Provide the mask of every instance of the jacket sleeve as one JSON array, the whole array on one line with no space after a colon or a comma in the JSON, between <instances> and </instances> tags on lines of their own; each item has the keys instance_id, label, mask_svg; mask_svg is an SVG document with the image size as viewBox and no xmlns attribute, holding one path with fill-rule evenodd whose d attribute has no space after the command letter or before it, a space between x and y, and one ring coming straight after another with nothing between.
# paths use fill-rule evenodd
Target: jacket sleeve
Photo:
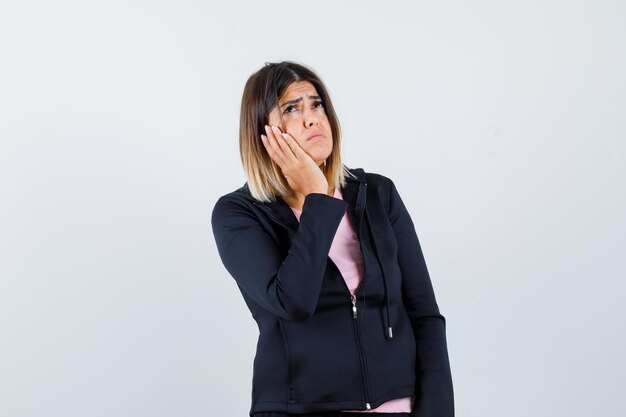
<instances>
[{"instance_id":1,"label":"jacket sleeve","mask_svg":"<svg viewBox=\"0 0 626 417\"><path fill-rule=\"evenodd\" d=\"M327 259L332 242L342 218L348 207L348 203L340 199L320 193L309 193L305 198L298 228L293 237L290 248L286 256L282 254L276 243L264 229L252 211L236 201L222 197L218 200L212 212L211 221L214 236L219 254L225 267L236 281L239 287L263 308L275 315L288 320L303 321L313 315L317 306L327 263Z\"/></svg>"},{"instance_id":2,"label":"jacket sleeve","mask_svg":"<svg viewBox=\"0 0 626 417\"><path fill-rule=\"evenodd\" d=\"M416 395L412 417L454 417L453 386L448 356L444 316L440 314L425 261L413 222L392 180L391 185L389 208L390 221L398 243L398 260L402 275L402 288L403 302L411 321L416 343Z\"/></svg>"}]
</instances>

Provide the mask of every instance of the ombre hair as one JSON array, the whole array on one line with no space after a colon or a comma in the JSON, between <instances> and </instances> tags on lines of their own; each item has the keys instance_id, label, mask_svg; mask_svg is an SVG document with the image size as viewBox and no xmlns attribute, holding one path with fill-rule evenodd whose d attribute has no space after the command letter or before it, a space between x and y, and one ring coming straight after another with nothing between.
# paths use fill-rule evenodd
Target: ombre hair
<instances>
[{"instance_id":1,"label":"ombre hair","mask_svg":"<svg viewBox=\"0 0 626 417\"><path fill-rule=\"evenodd\" d=\"M281 172L280 166L272 160L259 136L265 133L264 126L269 124L269 115L278 104L280 98L291 83L298 81L308 81L314 86L323 103L325 112L329 122L333 139L333 149L321 168L329 184L340 188L344 186L347 176L354 176L342 162L340 151L340 125L326 87L319 77L310 69L303 65L288 61L276 63L265 63L263 67L249 77L244 88L241 105L239 139L240 155L250 192L255 199L262 202L275 201L277 196L293 196L293 192Z\"/></svg>"}]
</instances>

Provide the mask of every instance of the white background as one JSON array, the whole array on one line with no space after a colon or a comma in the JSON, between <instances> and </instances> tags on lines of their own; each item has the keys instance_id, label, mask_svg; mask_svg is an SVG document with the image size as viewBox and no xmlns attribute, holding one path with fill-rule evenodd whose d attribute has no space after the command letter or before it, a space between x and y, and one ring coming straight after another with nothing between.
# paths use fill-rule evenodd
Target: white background
<instances>
[{"instance_id":1,"label":"white background","mask_svg":"<svg viewBox=\"0 0 626 417\"><path fill-rule=\"evenodd\" d=\"M412 216L425 254L441 312L445 316L458 417L617 416L623 409L625 357L626 199L626 5L622 0L572 1L288 2L130 1L3 1L0 7L0 415L4 417L164 417L247 416L250 404L252 365L258 331L235 284L220 262L210 228L210 213L217 198L245 183L238 152L238 110L246 78L268 61L293 60L313 67L328 86L342 125L345 163L392 177Z\"/></svg>"}]
</instances>

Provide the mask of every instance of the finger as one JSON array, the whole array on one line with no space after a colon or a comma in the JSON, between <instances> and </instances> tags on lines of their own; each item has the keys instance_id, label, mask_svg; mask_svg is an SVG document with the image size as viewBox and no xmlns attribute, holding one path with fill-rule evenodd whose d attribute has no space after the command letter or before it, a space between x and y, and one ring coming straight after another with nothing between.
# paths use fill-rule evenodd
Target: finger
<instances>
[{"instance_id":1,"label":"finger","mask_svg":"<svg viewBox=\"0 0 626 417\"><path fill-rule=\"evenodd\" d=\"M279 145L283 151L286 159L289 160L289 159L294 160L299 160L294 152L291 147L286 141L282 133L278 127L272 126L273 131L277 139Z\"/></svg>"},{"instance_id":2,"label":"finger","mask_svg":"<svg viewBox=\"0 0 626 417\"><path fill-rule=\"evenodd\" d=\"M309 156L299 144L293 137L286 133L283 133L282 137L286 140L285 141L290 147L294 154L297 159L302 160Z\"/></svg>"},{"instance_id":3,"label":"finger","mask_svg":"<svg viewBox=\"0 0 626 417\"><path fill-rule=\"evenodd\" d=\"M282 163L280 159L277 155L276 149L276 145L272 145L270 141L267 136L261 134L261 138L264 145L267 153L273 161L277 164L282 167Z\"/></svg>"},{"instance_id":4,"label":"finger","mask_svg":"<svg viewBox=\"0 0 626 417\"><path fill-rule=\"evenodd\" d=\"M278 143L278 139L275 136L271 128L266 125L265 127L267 135L266 137L267 139L268 152L270 156L278 165L282 167L285 165L286 161L283 150Z\"/></svg>"}]
</instances>

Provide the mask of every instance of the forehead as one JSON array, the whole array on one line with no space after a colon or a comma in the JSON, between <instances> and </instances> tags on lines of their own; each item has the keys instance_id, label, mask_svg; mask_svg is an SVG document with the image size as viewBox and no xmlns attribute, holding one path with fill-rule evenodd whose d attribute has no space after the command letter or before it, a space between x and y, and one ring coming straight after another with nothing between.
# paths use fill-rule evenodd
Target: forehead
<instances>
[{"instance_id":1,"label":"forehead","mask_svg":"<svg viewBox=\"0 0 626 417\"><path fill-rule=\"evenodd\" d=\"M281 98L285 99L289 99L296 98L301 96L306 98L309 95L318 95L316 90L314 86L308 81L297 81L290 84L287 88L283 94Z\"/></svg>"}]
</instances>

